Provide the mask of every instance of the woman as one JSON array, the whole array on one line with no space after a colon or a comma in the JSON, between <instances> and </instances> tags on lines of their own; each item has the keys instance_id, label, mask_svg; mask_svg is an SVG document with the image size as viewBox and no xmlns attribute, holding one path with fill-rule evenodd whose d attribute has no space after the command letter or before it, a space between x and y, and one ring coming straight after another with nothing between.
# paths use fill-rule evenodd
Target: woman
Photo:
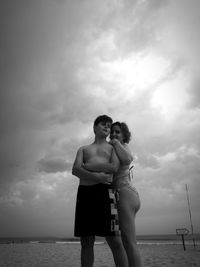
<instances>
[{"instance_id":1,"label":"woman","mask_svg":"<svg viewBox=\"0 0 200 267\"><path fill-rule=\"evenodd\" d=\"M136 267L141 267L141 262L140 257L136 241L135 222L135 218L136 214L140 207L140 201L139 196L137 190L133 187L132 182L130 177L130 173L129 166L133 159L128 144L130 140L131 135L127 125L122 122L116 122L112 124L110 136L111 140L110 142L114 148L117 155L120 161L120 165L118 170L114 177L113 182L114 187L117 191L119 195L118 208L120 227L123 244L127 254L129 265L129 267L135 266Z\"/></svg>"}]
</instances>

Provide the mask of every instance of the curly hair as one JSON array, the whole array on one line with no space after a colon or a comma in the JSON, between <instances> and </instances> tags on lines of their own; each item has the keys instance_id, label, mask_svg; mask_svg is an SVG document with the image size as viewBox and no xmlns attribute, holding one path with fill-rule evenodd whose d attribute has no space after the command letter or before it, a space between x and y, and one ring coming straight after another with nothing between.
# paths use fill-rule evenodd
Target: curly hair
<instances>
[{"instance_id":1,"label":"curly hair","mask_svg":"<svg viewBox=\"0 0 200 267\"><path fill-rule=\"evenodd\" d=\"M130 142L131 138L131 132L130 132L128 127L126 123L117 121L118 122L114 122L111 127L111 132L112 130L112 129L115 125L119 126L120 130L121 129L123 136L123 142L128 144Z\"/></svg>"}]
</instances>

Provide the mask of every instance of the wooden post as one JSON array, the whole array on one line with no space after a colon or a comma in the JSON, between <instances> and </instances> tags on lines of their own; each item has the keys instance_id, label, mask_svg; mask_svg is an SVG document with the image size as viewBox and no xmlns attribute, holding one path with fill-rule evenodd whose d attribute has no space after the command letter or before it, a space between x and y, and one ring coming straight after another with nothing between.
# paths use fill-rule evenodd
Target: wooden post
<instances>
[{"instance_id":1,"label":"wooden post","mask_svg":"<svg viewBox=\"0 0 200 267\"><path fill-rule=\"evenodd\" d=\"M185 250L186 250L185 245L184 234L180 235L182 236L183 248Z\"/></svg>"},{"instance_id":2,"label":"wooden post","mask_svg":"<svg viewBox=\"0 0 200 267\"><path fill-rule=\"evenodd\" d=\"M188 207L190 220L191 228L192 237L194 249L196 247L194 235L193 225L192 221L192 217L190 204L189 197L188 187L186 183L185 185L187 197Z\"/></svg>"}]
</instances>

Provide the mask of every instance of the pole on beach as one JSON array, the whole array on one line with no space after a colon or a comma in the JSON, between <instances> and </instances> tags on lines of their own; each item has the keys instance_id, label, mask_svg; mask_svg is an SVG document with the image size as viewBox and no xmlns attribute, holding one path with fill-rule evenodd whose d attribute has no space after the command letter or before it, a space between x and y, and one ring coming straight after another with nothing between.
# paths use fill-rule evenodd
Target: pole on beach
<instances>
[{"instance_id":1,"label":"pole on beach","mask_svg":"<svg viewBox=\"0 0 200 267\"><path fill-rule=\"evenodd\" d=\"M188 207L190 220L191 228L192 237L194 248L196 247L194 236L193 226L192 219L191 209L190 205L189 196L188 187L186 183L185 185L187 197Z\"/></svg>"},{"instance_id":2,"label":"pole on beach","mask_svg":"<svg viewBox=\"0 0 200 267\"><path fill-rule=\"evenodd\" d=\"M176 234L180 236L181 234L183 246L184 252L186 250L185 243L185 241L184 236L188 234L189 232L189 230L185 228L179 228L181 229L176 229Z\"/></svg>"},{"instance_id":3,"label":"pole on beach","mask_svg":"<svg viewBox=\"0 0 200 267\"><path fill-rule=\"evenodd\" d=\"M182 235L183 248L185 250L186 250L185 245L184 235L182 233L181 237Z\"/></svg>"}]
</instances>

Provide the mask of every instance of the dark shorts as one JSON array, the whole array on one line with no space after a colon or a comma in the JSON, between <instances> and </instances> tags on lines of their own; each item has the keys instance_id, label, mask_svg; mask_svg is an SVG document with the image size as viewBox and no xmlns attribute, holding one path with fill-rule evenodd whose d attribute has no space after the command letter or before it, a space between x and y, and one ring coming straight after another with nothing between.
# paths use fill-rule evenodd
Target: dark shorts
<instances>
[{"instance_id":1,"label":"dark shorts","mask_svg":"<svg viewBox=\"0 0 200 267\"><path fill-rule=\"evenodd\" d=\"M76 207L75 216L75 222L74 235L79 237L84 236L114 236L119 234L119 223L117 209L116 201L114 191L109 185L103 184L94 184L96 185L87 186L83 185L79 185L77 195Z\"/></svg>"}]
</instances>

